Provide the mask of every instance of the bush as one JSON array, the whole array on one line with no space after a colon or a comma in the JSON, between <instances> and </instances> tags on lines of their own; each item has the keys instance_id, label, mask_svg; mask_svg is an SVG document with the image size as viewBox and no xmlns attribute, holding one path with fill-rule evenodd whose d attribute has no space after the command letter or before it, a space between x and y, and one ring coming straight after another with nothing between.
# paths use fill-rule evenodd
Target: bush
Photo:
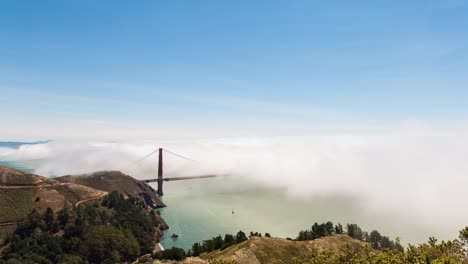
<instances>
[{"instance_id":1,"label":"bush","mask_svg":"<svg viewBox=\"0 0 468 264\"><path fill-rule=\"evenodd\" d=\"M172 247L172 248L161 251L154 254L153 257L154 259L165 260L174 260L178 261L183 260L186 258L186 254L184 250L185 249L174 247Z\"/></svg>"}]
</instances>

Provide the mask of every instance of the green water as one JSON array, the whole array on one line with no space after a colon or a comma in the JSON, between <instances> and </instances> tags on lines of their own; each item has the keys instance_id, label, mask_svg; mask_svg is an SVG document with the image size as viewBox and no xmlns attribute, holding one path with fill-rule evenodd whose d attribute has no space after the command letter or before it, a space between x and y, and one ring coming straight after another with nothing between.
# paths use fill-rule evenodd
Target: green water
<instances>
[{"instance_id":1,"label":"green water","mask_svg":"<svg viewBox=\"0 0 468 264\"><path fill-rule=\"evenodd\" d=\"M296 237L299 230L309 228L315 222L331 221L345 223L357 223L366 230L376 229L393 238L399 236L405 242L424 241L427 237L427 227L412 225L410 220L402 218L395 214L370 212L361 207L362 201L345 196L310 197L306 199L295 199L286 195L286 190L269 188L221 179L201 179L195 180L164 183L165 193L163 200L168 207L161 209L161 214L170 227L161 243L166 249L174 246L189 249L193 243L221 234L232 233L242 230L247 233L251 231L268 232L273 236L284 237ZM170 237L174 233L180 236L174 239Z\"/></svg>"}]
</instances>

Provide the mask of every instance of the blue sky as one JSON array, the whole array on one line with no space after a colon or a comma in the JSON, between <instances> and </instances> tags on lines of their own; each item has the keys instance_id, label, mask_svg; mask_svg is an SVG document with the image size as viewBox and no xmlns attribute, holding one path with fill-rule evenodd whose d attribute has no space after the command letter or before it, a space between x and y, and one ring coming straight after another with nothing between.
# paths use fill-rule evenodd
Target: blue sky
<instances>
[{"instance_id":1,"label":"blue sky","mask_svg":"<svg viewBox=\"0 0 468 264\"><path fill-rule=\"evenodd\" d=\"M284 126L291 126L299 134L308 133L309 128L325 123L393 122L407 119L428 120L464 119L468 113L466 105L468 98L468 35L468 3L463 1L131 1L1 1L0 6L0 117L5 125L0 131L6 139L67 137L72 130L84 137L135 138L205 136L262 135L276 130L278 135L292 133Z\"/></svg>"}]
</instances>

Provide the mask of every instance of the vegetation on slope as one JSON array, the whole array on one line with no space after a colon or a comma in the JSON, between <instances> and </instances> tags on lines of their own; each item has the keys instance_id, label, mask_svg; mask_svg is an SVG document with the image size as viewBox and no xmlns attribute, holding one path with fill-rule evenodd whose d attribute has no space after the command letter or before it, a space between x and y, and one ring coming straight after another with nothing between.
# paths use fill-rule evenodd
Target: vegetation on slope
<instances>
[{"instance_id":1,"label":"vegetation on slope","mask_svg":"<svg viewBox=\"0 0 468 264\"><path fill-rule=\"evenodd\" d=\"M86 261L93 263L115 263L135 260L140 255L152 252L154 248L156 227L159 223L154 210L148 211L147 206L136 197L125 199L123 195L117 192L113 192L94 204L83 203L76 207L72 208L65 207L56 214L49 207L43 214L35 210L28 215L27 219L20 223L14 232L5 242L1 257L0 263L82 263Z\"/></svg>"},{"instance_id":2,"label":"vegetation on slope","mask_svg":"<svg viewBox=\"0 0 468 264\"><path fill-rule=\"evenodd\" d=\"M414 264L457 264L468 263L468 227L460 231L459 238L450 241L438 243L436 239L430 238L428 242L417 246L409 245L405 252L397 250L384 250L380 251L370 250L369 246L361 250L354 250L348 247L341 252L334 252L327 250L315 250L310 252L310 256L301 258L294 258L292 263L301 264L342 264L355 263L378 264L386 263L399 264L413 263Z\"/></svg>"},{"instance_id":3,"label":"vegetation on slope","mask_svg":"<svg viewBox=\"0 0 468 264\"><path fill-rule=\"evenodd\" d=\"M258 237L252 237L246 241L223 250L217 250L206 254L202 254L201 258L208 260L213 259L228 261L232 261L236 263L288 263L295 258L306 257L313 251L323 248L328 249L333 252L339 252L343 246L348 245L352 248L358 250L362 250L367 244L344 235L336 235L325 238L318 239L313 241L294 241L280 238Z\"/></svg>"},{"instance_id":4,"label":"vegetation on slope","mask_svg":"<svg viewBox=\"0 0 468 264\"><path fill-rule=\"evenodd\" d=\"M468 227L461 231L458 239L440 243L434 238L430 238L428 242L417 246L409 245L405 251L398 241L393 241L374 230L369 234L354 224L348 224L344 229L340 224L334 225L330 222L320 224L316 223L309 230L301 231L295 240L278 238L272 238L268 235L262 237L260 233L250 233L249 240L241 230L237 235L217 236L199 243L194 244L191 251L186 252L181 249L173 248L157 253L153 257L157 259L165 259L182 260L189 256L198 256L202 259L188 258L184 263L200 263L201 259L206 261L213 260L229 263L302 263L306 264L331 263L411 263L419 264L438 263L468 263Z\"/></svg>"},{"instance_id":5,"label":"vegetation on slope","mask_svg":"<svg viewBox=\"0 0 468 264\"><path fill-rule=\"evenodd\" d=\"M248 240L224 249L201 255L201 258L188 258L179 263L193 264L220 263L225 264L242 263L255 264L259 263L324 264L404 264L408 263L417 264L457 264L468 263L468 227L461 231L458 239L438 243L436 239L430 238L428 242L417 246L409 245L405 251L387 249L379 250L372 249L371 244L354 239L346 235L333 235L309 241L297 241L277 238L259 237L253 237Z\"/></svg>"},{"instance_id":6,"label":"vegetation on slope","mask_svg":"<svg viewBox=\"0 0 468 264\"><path fill-rule=\"evenodd\" d=\"M391 240L388 236L384 236L380 234L377 230L374 230L369 233L361 229L358 225L354 224L347 224L345 230L340 223L336 225L329 221L321 224L315 223L311 226L311 229L300 231L296 239L296 240L301 241L311 240L336 234L346 234L350 237L362 241L369 242L374 249L389 249L403 251L403 248L400 244L399 239L396 239L396 241Z\"/></svg>"},{"instance_id":7,"label":"vegetation on slope","mask_svg":"<svg viewBox=\"0 0 468 264\"><path fill-rule=\"evenodd\" d=\"M132 196L137 197L143 202L150 206L155 207L155 204L159 206L163 206L154 190L147 184L122 173L114 171L99 172L86 175L74 176L66 176L52 179L32 174L4 166L0 166L0 244L11 232L17 223L25 219L32 210L36 210L43 214L47 208L51 208L55 213L66 206L72 207L86 201L95 200L113 191L118 191L126 197ZM158 214L156 217L164 229L168 229L167 225Z\"/></svg>"}]
</instances>

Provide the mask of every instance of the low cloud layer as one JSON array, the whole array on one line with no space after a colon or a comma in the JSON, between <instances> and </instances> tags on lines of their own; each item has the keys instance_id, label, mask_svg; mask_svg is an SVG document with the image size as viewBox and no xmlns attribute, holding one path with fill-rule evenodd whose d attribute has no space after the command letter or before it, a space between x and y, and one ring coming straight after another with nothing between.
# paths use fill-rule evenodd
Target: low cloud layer
<instances>
[{"instance_id":1,"label":"low cloud layer","mask_svg":"<svg viewBox=\"0 0 468 264\"><path fill-rule=\"evenodd\" d=\"M321 134L303 137L247 138L209 140L120 143L88 142L71 143L54 141L46 144L24 145L18 149L0 148L0 160L11 160L20 161L35 160L38 174L49 176L73 174L112 169L121 170L138 178L156 177L156 155L138 163L134 162L160 146L197 160L193 163L165 153L165 176L194 175L208 173L228 173L240 179L274 187L282 187L292 199L312 199L317 196L344 195L358 197L369 210L387 210L401 212L402 216L420 222L445 226L449 229L457 230L468 223L468 214L465 209L466 189L468 185L468 131L462 127L441 127L406 124L385 132Z\"/></svg>"}]
</instances>

